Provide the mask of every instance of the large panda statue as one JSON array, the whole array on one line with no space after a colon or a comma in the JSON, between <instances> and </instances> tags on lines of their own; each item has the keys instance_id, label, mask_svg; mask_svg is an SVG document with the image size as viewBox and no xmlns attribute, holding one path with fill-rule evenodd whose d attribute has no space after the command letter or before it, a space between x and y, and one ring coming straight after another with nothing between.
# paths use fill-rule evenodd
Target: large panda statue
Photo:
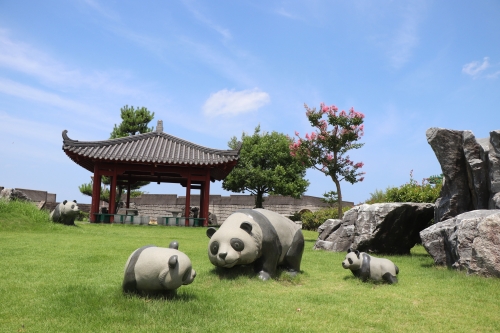
<instances>
[{"instance_id":1,"label":"large panda statue","mask_svg":"<svg viewBox=\"0 0 500 333\"><path fill-rule=\"evenodd\" d=\"M396 276L399 272L399 268L391 261L387 259L374 257L363 252L353 251L349 248L345 259L342 263L343 269L350 269L353 275L365 281L369 279L376 281L385 281L390 284L399 282Z\"/></svg>"},{"instance_id":2,"label":"large panda statue","mask_svg":"<svg viewBox=\"0 0 500 333\"><path fill-rule=\"evenodd\" d=\"M208 247L208 255L212 264L218 267L230 268L236 265L243 265L252 264L260 279L267 280L276 275L278 265L288 269L291 275L297 274L300 270L300 265L304 247L304 239L301 229L296 223L277 213L263 209L243 209L235 212L226 219L218 230L214 228L207 229L207 235L210 239Z\"/></svg>"},{"instance_id":3,"label":"large panda statue","mask_svg":"<svg viewBox=\"0 0 500 333\"><path fill-rule=\"evenodd\" d=\"M193 282L196 275L195 271L188 256L182 252L178 250L178 242L172 241L168 248L157 247L153 245L144 246L136 250L131 254L126 263L122 287L124 292L130 292L150 294L174 291L182 285L187 285Z\"/></svg>"},{"instance_id":4,"label":"large panda statue","mask_svg":"<svg viewBox=\"0 0 500 333\"><path fill-rule=\"evenodd\" d=\"M61 223L67 225L74 225L74 222L77 216L80 211L78 206L76 200L71 202L66 200L62 201L64 202L58 204L55 208L50 214L50 219L54 222Z\"/></svg>"}]
</instances>

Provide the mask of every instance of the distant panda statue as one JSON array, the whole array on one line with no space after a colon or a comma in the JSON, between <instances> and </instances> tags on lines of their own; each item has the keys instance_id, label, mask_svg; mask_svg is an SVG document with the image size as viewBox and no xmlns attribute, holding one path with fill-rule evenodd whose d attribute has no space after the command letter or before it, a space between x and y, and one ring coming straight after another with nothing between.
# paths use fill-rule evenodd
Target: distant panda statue
<instances>
[{"instance_id":1,"label":"distant panda statue","mask_svg":"<svg viewBox=\"0 0 500 333\"><path fill-rule=\"evenodd\" d=\"M131 292L149 294L168 292L172 292L183 285L187 285L193 282L196 275L195 271L188 256L182 252L178 250L178 242L172 241L168 248L157 247L153 245L144 246L134 251L130 256L126 262L122 287L124 292Z\"/></svg>"},{"instance_id":2,"label":"distant panda statue","mask_svg":"<svg viewBox=\"0 0 500 333\"><path fill-rule=\"evenodd\" d=\"M399 272L399 268L391 261L387 259L374 257L363 252L355 251L348 249L346 257L342 263L343 269L350 269L353 275L365 281L369 279L376 281L385 281L390 284L399 282L396 276Z\"/></svg>"},{"instance_id":3,"label":"distant panda statue","mask_svg":"<svg viewBox=\"0 0 500 333\"><path fill-rule=\"evenodd\" d=\"M73 225L76 218L80 211L78 206L76 200L71 202L64 200L63 202L58 204L55 208L50 214L50 219L54 222L61 223L67 225Z\"/></svg>"},{"instance_id":4,"label":"distant panda statue","mask_svg":"<svg viewBox=\"0 0 500 333\"><path fill-rule=\"evenodd\" d=\"M207 235L210 239L208 246L208 253L209 259L214 266L228 268L238 265L252 264L260 279L267 280L276 275L278 265L288 269L291 275L295 275L299 272L304 246L304 239L301 229L296 223L277 213L263 209L243 209L235 212L226 219L218 230L214 228L207 228Z\"/></svg>"}]
</instances>

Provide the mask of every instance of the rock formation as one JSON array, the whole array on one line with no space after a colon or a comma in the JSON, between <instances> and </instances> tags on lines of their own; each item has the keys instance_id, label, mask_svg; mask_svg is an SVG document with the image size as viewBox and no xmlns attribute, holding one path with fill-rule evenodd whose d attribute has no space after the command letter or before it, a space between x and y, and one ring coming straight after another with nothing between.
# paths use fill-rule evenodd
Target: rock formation
<instances>
[{"instance_id":1,"label":"rock formation","mask_svg":"<svg viewBox=\"0 0 500 333\"><path fill-rule=\"evenodd\" d=\"M33 201L24 193L14 188L4 188L0 193L0 198L3 198L7 200L16 200L29 201Z\"/></svg>"},{"instance_id":2,"label":"rock formation","mask_svg":"<svg viewBox=\"0 0 500 333\"><path fill-rule=\"evenodd\" d=\"M460 214L460 215L438 223L420 232L423 246L432 257L437 265L446 265L451 268L465 270L470 274L478 274L484 276L491 276L500 277L500 210L476 210Z\"/></svg>"},{"instance_id":3,"label":"rock formation","mask_svg":"<svg viewBox=\"0 0 500 333\"><path fill-rule=\"evenodd\" d=\"M342 220L327 220L318 230L320 234L314 248L335 251L345 251L349 248L365 252L392 254L408 254L413 246L420 242L419 232L428 226L434 215L434 204L424 203L381 203L372 205L364 204L356 207L346 212Z\"/></svg>"},{"instance_id":4,"label":"rock formation","mask_svg":"<svg viewBox=\"0 0 500 333\"><path fill-rule=\"evenodd\" d=\"M439 162L444 176L441 197L437 200L434 220L438 222L447 220L462 213L474 210L500 208L500 130L490 132L490 139L476 139L471 131L461 131L438 128L431 128L426 131L427 140L434 151Z\"/></svg>"}]
</instances>

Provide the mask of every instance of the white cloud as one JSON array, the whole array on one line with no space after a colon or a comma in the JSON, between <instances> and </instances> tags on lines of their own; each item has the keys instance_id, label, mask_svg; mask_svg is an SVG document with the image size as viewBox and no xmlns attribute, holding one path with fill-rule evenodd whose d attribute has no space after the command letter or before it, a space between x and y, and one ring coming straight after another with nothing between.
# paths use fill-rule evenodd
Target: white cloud
<instances>
[{"instance_id":1,"label":"white cloud","mask_svg":"<svg viewBox=\"0 0 500 333\"><path fill-rule=\"evenodd\" d=\"M409 61L413 53L413 51L418 44L419 39L418 36L418 28L424 7L421 3L409 2L403 12L403 21L389 45L388 50L392 65L396 68L400 68Z\"/></svg>"},{"instance_id":2,"label":"white cloud","mask_svg":"<svg viewBox=\"0 0 500 333\"><path fill-rule=\"evenodd\" d=\"M278 9L277 8L276 13L279 15L290 19L297 20L302 20L299 17L291 13L282 7Z\"/></svg>"},{"instance_id":3,"label":"white cloud","mask_svg":"<svg viewBox=\"0 0 500 333\"><path fill-rule=\"evenodd\" d=\"M478 75L489 67L490 67L489 61L489 57L485 57L484 56L482 64L478 61L473 61L464 65L462 69L462 72L471 76L474 78L478 77Z\"/></svg>"},{"instance_id":4,"label":"white cloud","mask_svg":"<svg viewBox=\"0 0 500 333\"><path fill-rule=\"evenodd\" d=\"M498 71L492 74L487 75L486 77L490 79L495 79L499 77L500 75L500 71Z\"/></svg>"},{"instance_id":5,"label":"white cloud","mask_svg":"<svg viewBox=\"0 0 500 333\"><path fill-rule=\"evenodd\" d=\"M111 73L98 71L94 71L89 74L82 74L81 69L71 68L55 60L44 52L40 51L28 44L13 40L8 35L6 30L0 29L0 66L12 71L16 71L34 77L46 84L57 85L65 89L70 88L80 88L84 87L89 89L100 90L122 95L138 95L140 92L135 88L124 86L121 82L129 76L125 73Z\"/></svg>"},{"instance_id":6,"label":"white cloud","mask_svg":"<svg viewBox=\"0 0 500 333\"><path fill-rule=\"evenodd\" d=\"M98 1L94 0L84 0L85 3L94 10L98 12L101 15L105 17L114 21L119 21L120 17L117 13L109 9L102 6Z\"/></svg>"},{"instance_id":7,"label":"white cloud","mask_svg":"<svg viewBox=\"0 0 500 333\"><path fill-rule=\"evenodd\" d=\"M219 91L210 96L203 106L203 113L208 116L227 115L232 115L232 116L256 110L269 103L270 101L270 97L268 93L261 91L257 88L238 91L224 89Z\"/></svg>"},{"instance_id":8,"label":"white cloud","mask_svg":"<svg viewBox=\"0 0 500 333\"><path fill-rule=\"evenodd\" d=\"M224 37L224 39L231 39L232 35L228 29L222 27L216 23L209 19L199 11L196 9L194 7L189 1L183 1L184 4L188 9L195 17L197 19L204 24Z\"/></svg>"}]
</instances>

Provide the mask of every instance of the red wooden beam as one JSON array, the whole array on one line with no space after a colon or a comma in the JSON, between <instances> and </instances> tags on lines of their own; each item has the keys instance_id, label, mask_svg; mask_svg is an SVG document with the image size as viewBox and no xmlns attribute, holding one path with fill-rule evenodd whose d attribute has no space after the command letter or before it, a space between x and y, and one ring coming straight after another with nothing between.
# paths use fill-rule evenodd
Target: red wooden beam
<instances>
[{"instance_id":1,"label":"red wooden beam","mask_svg":"<svg viewBox=\"0 0 500 333\"><path fill-rule=\"evenodd\" d=\"M98 166L96 165L94 169L93 184L92 201L91 205L90 220L92 222L97 222L95 221L96 215L95 217L94 213L99 213L100 196L101 184L101 175L100 175Z\"/></svg>"}]
</instances>

